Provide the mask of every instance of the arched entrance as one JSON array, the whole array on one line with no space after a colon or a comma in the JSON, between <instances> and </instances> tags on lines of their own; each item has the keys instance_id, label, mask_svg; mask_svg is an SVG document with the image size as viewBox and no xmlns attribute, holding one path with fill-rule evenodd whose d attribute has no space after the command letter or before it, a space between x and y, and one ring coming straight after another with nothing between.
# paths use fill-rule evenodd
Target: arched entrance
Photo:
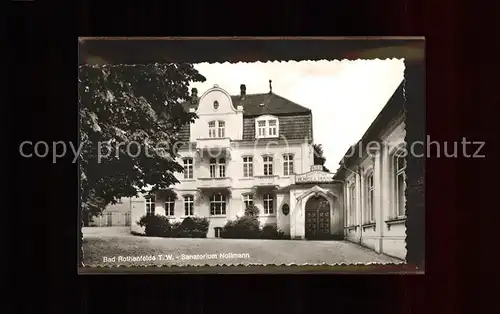
<instances>
[{"instance_id":1,"label":"arched entrance","mask_svg":"<svg viewBox=\"0 0 500 314\"><path fill-rule=\"evenodd\" d=\"M313 196L306 201L305 208L305 239L325 239L330 237L330 202L324 197L320 195L316 196Z\"/></svg>"}]
</instances>

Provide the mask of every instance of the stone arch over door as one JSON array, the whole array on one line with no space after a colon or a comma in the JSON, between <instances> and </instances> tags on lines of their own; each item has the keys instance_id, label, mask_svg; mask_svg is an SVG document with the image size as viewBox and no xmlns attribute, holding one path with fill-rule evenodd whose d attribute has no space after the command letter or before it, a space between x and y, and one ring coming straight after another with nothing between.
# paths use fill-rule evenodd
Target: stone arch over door
<instances>
[{"instance_id":1,"label":"stone arch over door","mask_svg":"<svg viewBox=\"0 0 500 314\"><path fill-rule=\"evenodd\" d=\"M326 239L331 237L331 217L333 209L333 204L328 196L323 193L313 193L304 200L305 224L305 238L310 240L319 239Z\"/></svg>"}]
</instances>

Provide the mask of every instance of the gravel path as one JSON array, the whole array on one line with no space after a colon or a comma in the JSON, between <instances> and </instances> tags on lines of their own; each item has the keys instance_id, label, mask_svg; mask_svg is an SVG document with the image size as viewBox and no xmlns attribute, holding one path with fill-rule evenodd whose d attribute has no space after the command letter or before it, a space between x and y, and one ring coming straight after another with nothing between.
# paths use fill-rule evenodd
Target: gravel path
<instances>
[{"instance_id":1,"label":"gravel path","mask_svg":"<svg viewBox=\"0 0 500 314\"><path fill-rule=\"evenodd\" d=\"M239 265L294 264L298 265L307 264L335 264L402 263L397 259L382 255L353 243L345 241L304 241L282 240L251 240L229 239L197 239L161 238L137 236L131 235L128 228L113 227L103 228L92 227L83 229L84 237L84 265L89 266L113 266L124 265L128 266L163 265L174 265L178 266L195 265Z\"/></svg>"}]
</instances>

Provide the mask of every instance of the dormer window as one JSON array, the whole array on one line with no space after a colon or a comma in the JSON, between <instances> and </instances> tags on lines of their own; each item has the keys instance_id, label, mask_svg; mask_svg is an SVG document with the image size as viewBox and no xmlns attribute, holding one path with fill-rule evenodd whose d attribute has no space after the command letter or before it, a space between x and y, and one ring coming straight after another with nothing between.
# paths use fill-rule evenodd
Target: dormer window
<instances>
[{"instance_id":1,"label":"dormer window","mask_svg":"<svg viewBox=\"0 0 500 314\"><path fill-rule=\"evenodd\" d=\"M258 136L261 137L265 137L266 135L266 121L264 120L257 122L258 126Z\"/></svg>"},{"instance_id":2,"label":"dormer window","mask_svg":"<svg viewBox=\"0 0 500 314\"><path fill-rule=\"evenodd\" d=\"M276 136L277 134L277 120L270 120L268 121L269 129L269 133L268 131L269 136Z\"/></svg>"},{"instance_id":3,"label":"dormer window","mask_svg":"<svg viewBox=\"0 0 500 314\"><path fill-rule=\"evenodd\" d=\"M256 119L256 138L269 138L278 137L279 135L279 121L276 117L270 116L262 116Z\"/></svg>"},{"instance_id":4,"label":"dormer window","mask_svg":"<svg viewBox=\"0 0 500 314\"><path fill-rule=\"evenodd\" d=\"M210 121L208 127L209 125L209 138L221 138L225 137L225 122L223 121Z\"/></svg>"}]
</instances>

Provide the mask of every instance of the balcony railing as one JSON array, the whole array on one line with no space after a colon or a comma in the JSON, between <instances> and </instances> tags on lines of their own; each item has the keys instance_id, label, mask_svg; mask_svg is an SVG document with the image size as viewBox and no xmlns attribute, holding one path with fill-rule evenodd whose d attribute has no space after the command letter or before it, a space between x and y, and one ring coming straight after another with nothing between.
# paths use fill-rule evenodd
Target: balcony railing
<instances>
[{"instance_id":1,"label":"balcony railing","mask_svg":"<svg viewBox=\"0 0 500 314\"><path fill-rule=\"evenodd\" d=\"M225 149L230 148L230 139L228 138L198 138L197 141L197 149L205 150L210 149L216 150L219 149Z\"/></svg>"},{"instance_id":2,"label":"balcony railing","mask_svg":"<svg viewBox=\"0 0 500 314\"><path fill-rule=\"evenodd\" d=\"M278 176L276 175L261 175L257 176L254 176L254 185L257 186L274 186L278 185Z\"/></svg>"},{"instance_id":3,"label":"balcony railing","mask_svg":"<svg viewBox=\"0 0 500 314\"><path fill-rule=\"evenodd\" d=\"M211 177L206 177L208 178L198 178L198 188L223 188L230 187L231 185L231 178L225 177L219 177L215 178Z\"/></svg>"}]
</instances>

